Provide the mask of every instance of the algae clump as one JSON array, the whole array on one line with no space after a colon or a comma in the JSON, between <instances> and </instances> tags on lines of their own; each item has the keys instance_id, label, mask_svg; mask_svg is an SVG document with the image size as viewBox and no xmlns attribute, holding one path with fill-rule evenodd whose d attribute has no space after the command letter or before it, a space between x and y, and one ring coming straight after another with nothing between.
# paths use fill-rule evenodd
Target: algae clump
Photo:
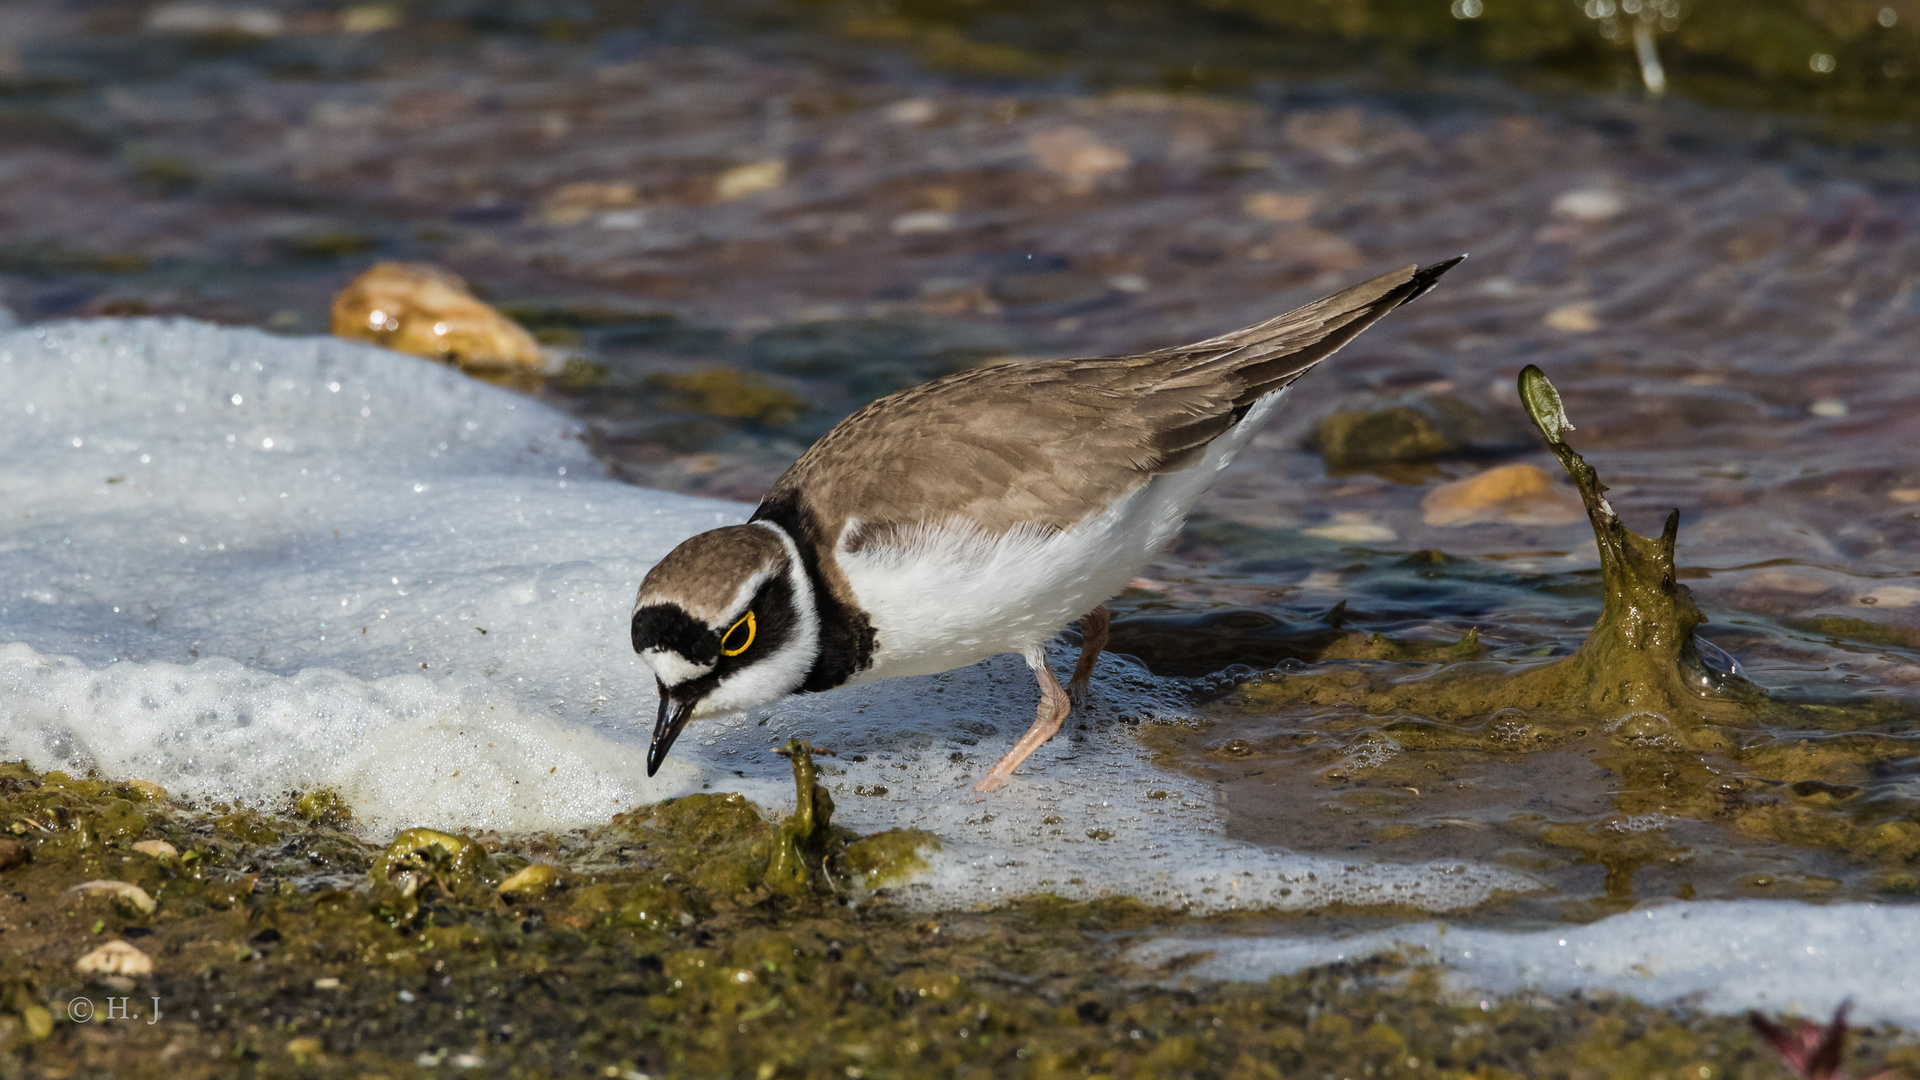
<instances>
[{"instance_id":1,"label":"algae clump","mask_svg":"<svg viewBox=\"0 0 1920 1080\"><path fill-rule=\"evenodd\" d=\"M1276 705L1293 702L1405 710L1440 719L1460 719L1515 707L1546 720L1608 722L1643 712L1691 722L1738 721L1768 702L1762 690L1737 674L1715 671L1701 660L1693 631L1706 620L1687 587L1679 581L1674 559L1680 513L1675 509L1658 538L1645 537L1626 527L1607 500L1597 473L1563 438L1571 428L1557 391L1538 368L1530 365L1520 374L1520 394L1529 414L1580 493L1599 547L1604 607L1591 632L1575 655L1515 672L1506 664L1455 664L1419 679L1380 680L1359 669L1263 678L1241 688L1245 704ZM1319 659L1451 659L1435 648L1420 658L1409 644L1355 634L1329 646ZM1453 646L1457 656L1474 653L1478 639L1472 635Z\"/></svg>"}]
</instances>

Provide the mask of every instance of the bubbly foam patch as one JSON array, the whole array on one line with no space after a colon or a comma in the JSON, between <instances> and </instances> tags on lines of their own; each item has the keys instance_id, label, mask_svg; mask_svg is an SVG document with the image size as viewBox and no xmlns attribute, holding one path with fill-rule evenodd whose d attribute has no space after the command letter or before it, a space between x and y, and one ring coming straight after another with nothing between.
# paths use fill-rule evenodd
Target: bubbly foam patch
<instances>
[{"instance_id":1,"label":"bubbly foam patch","mask_svg":"<svg viewBox=\"0 0 1920 1080\"><path fill-rule=\"evenodd\" d=\"M646 779L643 759L655 711L652 679L627 642L631 600L643 573L685 535L745 518L749 508L609 482L559 412L426 361L331 339L294 339L182 321L137 320L63 324L0 335L0 758L151 780L188 797L273 803L295 788L338 787L372 833L419 825L528 831L586 827L636 804L700 789L740 791L770 807L791 806L789 767L769 749L797 735L834 749L820 761L845 823L863 831L908 825L936 833L945 845L912 893L929 907L989 903L1041 890L1077 897L1123 895L1204 910L1388 903L1451 911L1539 885L1516 871L1462 863L1398 866L1286 855L1227 840L1207 784L1154 769L1133 734L1139 721L1185 716L1175 688L1119 657L1102 658L1091 709L1031 758L1008 788L982 798L968 788L1029 725L1038 692L1023 662L1008 656L966 670L791 699L751 715L692 725L657 778Z\"/></svg>"},{"instance_id":2,"label":"bubbly foam patch","mask_svg":"<svg viewBox=\"0 0 1920 1080\"><path fill-rule=\"evenodd\" d=\"M1443 965L1456 988L1496 992L1608 990L1653 1003L1687 1002L1714 1012L1737 1013L1752 1009L1825 1019L1844 1001L1853 1000L1855 1022L1920 1026L1920 908L1857 904L1819 906L1777 901L1715 901L1671 904L1618 914L1592 923L1521 933L1420 923L1346 938L1259 938L1159 939L1134 948L1130 958L1153 966L1198 957L1180 969L1188 977L1258 981L1310 967L1389 954Z\"/></svg>"}]
</instances>

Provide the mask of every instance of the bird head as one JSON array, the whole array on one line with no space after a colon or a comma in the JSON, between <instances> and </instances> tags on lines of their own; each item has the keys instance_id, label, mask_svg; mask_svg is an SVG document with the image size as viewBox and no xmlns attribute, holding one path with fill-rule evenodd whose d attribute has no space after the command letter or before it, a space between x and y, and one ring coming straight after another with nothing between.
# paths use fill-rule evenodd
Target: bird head
<instances>
[{"instance_id":1,"label":"bird head","mask_svg":"<svg viewBox=\"0 0 1920 1080\"><path fill-rule=\"evenodd\" d=\"M819 652L819 630L810 583L793 542L777 525L753 523L714 529L685 540L647 573L636 598L631 627L633 648L656 676L660 704L648 756L648 776L654 775L682 730L691 719L743 710L781 698L802 686Z\"/></svg>"}]
</instances>

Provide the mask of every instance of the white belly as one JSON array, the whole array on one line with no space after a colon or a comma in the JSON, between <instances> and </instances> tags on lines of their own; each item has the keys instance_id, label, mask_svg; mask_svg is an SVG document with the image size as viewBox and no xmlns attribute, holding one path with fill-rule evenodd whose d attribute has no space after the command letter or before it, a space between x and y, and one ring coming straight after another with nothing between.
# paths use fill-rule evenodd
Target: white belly
<instances>
[{"instance_id":1,"label":"white belly","mask_svg":"<svg viewBox=\"0 0 1920 1080\"><path fill-rule=\"evenodd\" d=\"M836 554L857 601L876 628L874 664L852 682L949 671L1007 651L1031 655L1064 626L1119 593L1177 535L1190 509L1240 448L1283 401L1285 389L1259 400L1238 425L1213 441L1201 461L1181 472L1158 474L1103 511L1065 531L1049 534L1020 529L992 538L961 519L932 524L885 547Z\"/></svg>"}]
</instances>

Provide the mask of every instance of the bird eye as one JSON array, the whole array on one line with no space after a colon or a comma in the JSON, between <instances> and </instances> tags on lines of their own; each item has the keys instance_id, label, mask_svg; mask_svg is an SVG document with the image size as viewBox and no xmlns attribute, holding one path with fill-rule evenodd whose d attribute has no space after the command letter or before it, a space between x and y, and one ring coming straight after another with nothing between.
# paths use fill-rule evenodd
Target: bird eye
<instances>
[{"instance_id":1,"label":"bird eye","mask_svg":"<svg viewBox=\"0 0 1920 1080\"><path fill-rule=\"evenodd\" d=\"M750 611L729 628L721 642L721 650L724 655L730 657L739 655L747 650L754 642L757 632L757 626L754 613Z\"/></svg>"}]
</instances>

